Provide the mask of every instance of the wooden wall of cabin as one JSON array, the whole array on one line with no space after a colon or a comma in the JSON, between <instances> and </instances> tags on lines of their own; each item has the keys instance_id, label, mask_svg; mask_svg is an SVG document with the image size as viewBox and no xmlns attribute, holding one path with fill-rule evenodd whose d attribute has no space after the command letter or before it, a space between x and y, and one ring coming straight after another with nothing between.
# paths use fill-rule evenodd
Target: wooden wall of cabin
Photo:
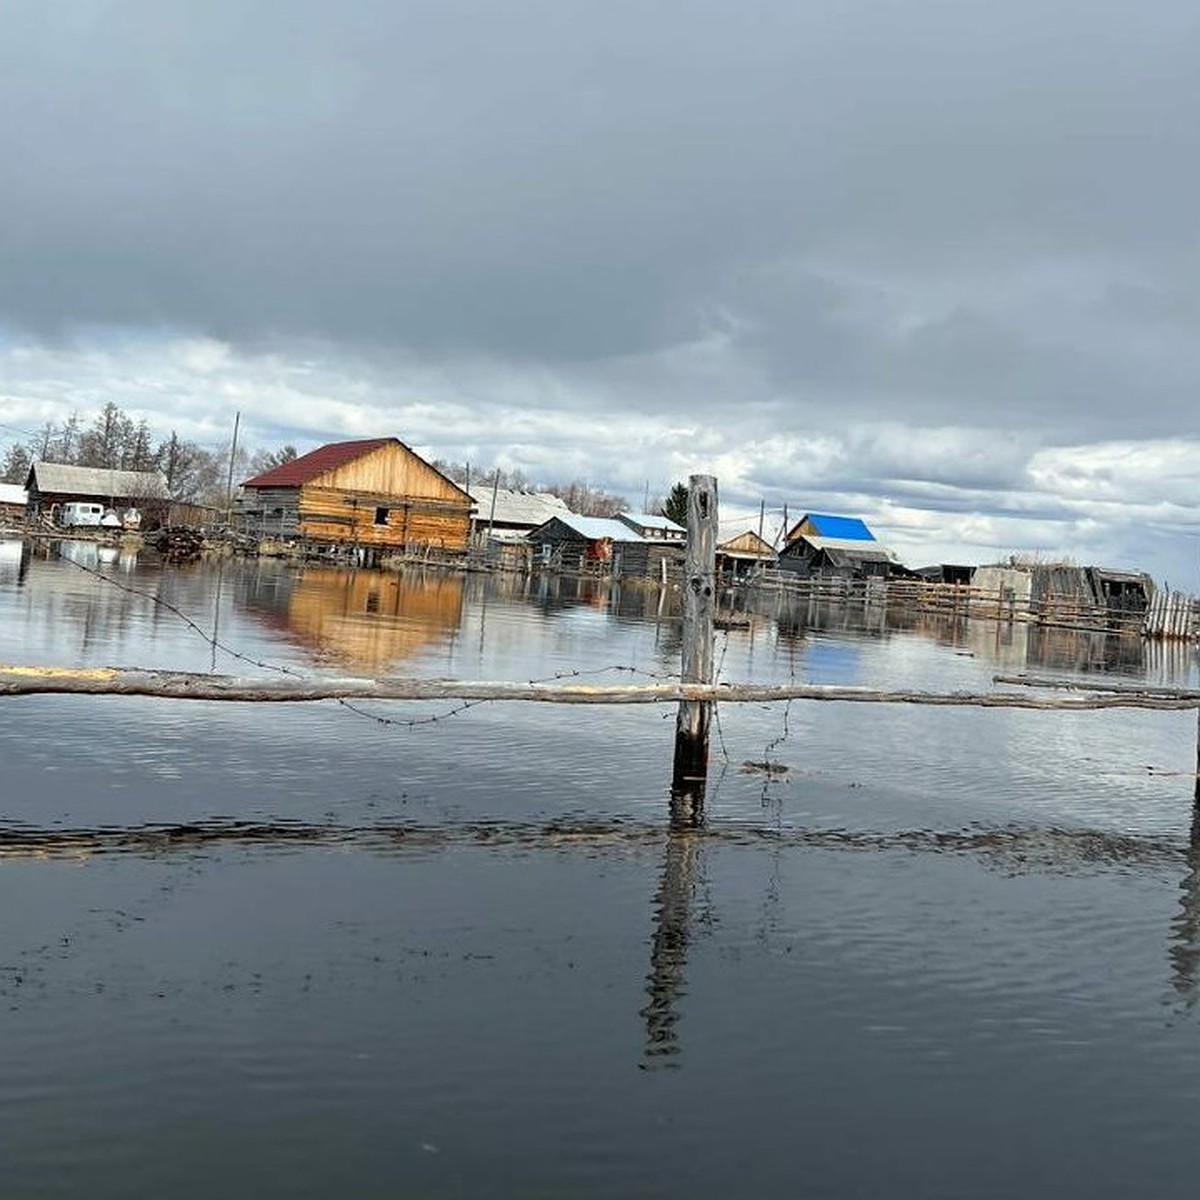
<instances>
[{"instance_id":1,"label":"wooden wall of cabin","mask_svg":"<svg viewBox=\"0 0 1200 1200\"><path fill-rule=\"evenodd\" d=\"M434 548L454 552L465 552L468 543L470 504L466 498L436 499L358 492L308 486L301 489L299 500L300 536L322 541L350 543L366 547L409 548Z\"/></svg>"}]
</instances>

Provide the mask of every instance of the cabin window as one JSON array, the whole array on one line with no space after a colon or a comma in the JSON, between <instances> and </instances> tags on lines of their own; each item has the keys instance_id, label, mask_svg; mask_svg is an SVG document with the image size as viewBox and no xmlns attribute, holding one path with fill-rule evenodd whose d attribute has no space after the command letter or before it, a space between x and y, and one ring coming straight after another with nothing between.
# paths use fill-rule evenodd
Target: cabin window
<instances>
[{"instance_id":1,"label":"cabin window","mask_svg":"<svg viewBox=\"0 0 1200 1200\"><path fill-rule=\"evenodd\" d=\"M385 507L376 507L375 512L374 525L384 525L388 524L389 509Z\"/></svg>"}]
</instances>

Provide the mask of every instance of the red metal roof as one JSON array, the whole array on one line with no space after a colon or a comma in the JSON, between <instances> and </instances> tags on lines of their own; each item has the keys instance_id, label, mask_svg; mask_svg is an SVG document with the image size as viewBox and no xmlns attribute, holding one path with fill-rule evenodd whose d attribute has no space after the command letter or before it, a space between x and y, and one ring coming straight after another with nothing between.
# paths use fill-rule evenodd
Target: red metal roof
<instances>
[{"instance_id":1,"label":"red metal roof","mask_svg":"<svg viewBox=\"0 0 1200 1200\"><path fill-rule=\"evenodd\" d=\"M323 474L384 446L397 442L395 438L377 438L327 444L244 482L242 486L255 487L295 487L300 486Z\"/></svg>"}]
</instances>

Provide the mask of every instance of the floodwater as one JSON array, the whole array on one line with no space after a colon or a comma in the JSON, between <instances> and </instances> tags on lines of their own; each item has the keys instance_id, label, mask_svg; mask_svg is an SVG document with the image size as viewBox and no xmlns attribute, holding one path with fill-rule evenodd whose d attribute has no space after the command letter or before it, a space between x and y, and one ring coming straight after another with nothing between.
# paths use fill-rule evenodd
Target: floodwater
<instances>
[{"instance_id":1,"label":"floodwater","mask_svg":"<svg viewBox=\"0 0 1200 1200\"><path fill-rule=\"evenodd\" d=\"M1195 714L1130 711L1067 713L806 703L722 707L701 823L669 825L673 706L557 707L529 704L205 704L136 698L0 697L0 1154L5 1197L267 1197L1192 1196L1200 1160L1200 839L1192 843ZM678 671L679 629L669 597L565 582L290 568L270 561L172 568L83 542L31 553L0 543L0 662L35 664L111 664L259 675L285 671L638 682ZM1192 653L962 621L898 629L879 611L783 612L767 603L717 639L721 677L982 691L997 672L1102 673L1194 686Z\"/></svg>"}]
</instances>

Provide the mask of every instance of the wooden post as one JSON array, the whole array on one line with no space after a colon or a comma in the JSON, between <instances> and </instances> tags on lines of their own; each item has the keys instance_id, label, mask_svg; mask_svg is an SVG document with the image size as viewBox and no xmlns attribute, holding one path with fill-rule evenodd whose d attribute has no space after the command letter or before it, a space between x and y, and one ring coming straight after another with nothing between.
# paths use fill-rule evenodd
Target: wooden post
<instances>
[{"instance_id":1,"label":"wooden post","mask_svg":"<svg viewBox=\"0 0 1200 1200\"><path fill-rule=\"evenodd\" d=\"M687 528L688 536L685 562L682 661L682 679L684 683L712 683L714 664L715 555L718 525L718 498L716 477L707 475L692 475L689 479ZM677 805L681 800L697 806L702 802L707 773L711 701L680 701L677 722L672 789L673 800Z\"/></svg>"}]
</instances>

